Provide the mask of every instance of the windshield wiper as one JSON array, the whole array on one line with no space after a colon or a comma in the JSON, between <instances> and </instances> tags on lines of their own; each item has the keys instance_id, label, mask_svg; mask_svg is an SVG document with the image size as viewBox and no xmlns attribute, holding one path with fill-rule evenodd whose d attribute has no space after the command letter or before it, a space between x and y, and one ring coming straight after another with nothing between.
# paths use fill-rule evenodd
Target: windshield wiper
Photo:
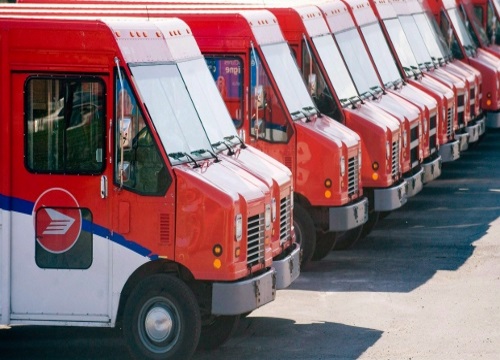
<instances>
[{"instance_id":1,"label":"windshield wiper","mask_svg":"<svg viewBox=\"0 0 500 360\"><path fill-rule=\"evenodd\" d=\"M384 87L387 88L394 88L394 89L396 88L395 83L394 81L386 81L388 82L384 83Z\"/></svg>"},{"instance_id":2,"label":"windshield wiper","mask_svg":"<svg viewBox=\"0 0 500 360\"><path fill-rule=\"evenodd\" d=\"M353 109L355 109L359 107L358 103L363 104L363 102L360 96L355 95L347 99L345 98L343 98L339 100L342 104L342 107L344 107L344 104L347 103L351 105Z\"/></svg>"},{"instance_id":3,"label":"windshield wiper","mask_svg":"<svg viewBox=\"0 0 500 360\"><path fill-rule=\"evenodd\" d=\"M189 159L190 161L194 163L194 168L197 168L201 166L195 161L193 157L188 154L184 152L176 152L174 153L170 153L167 155L177 161L185 157Z\"/></svg>"},{"instance_id":4,"label":"windshield wiper","mask_svg":"<svg viewBox=\"0 0 500 360\"><path fill-rule=\"evenodd\" d=\"M295 111L290 113L290 116L291 114L293 120L298 120L303 117L305 116L305 114L299 110L300 111Z\"/></svg>"},{"instance_id":5,"label":"windshield wiper","mask_svg":"<svg viewBox=\"0 0 500 360\"><path fill-rule=\"evenodd\" d=\"M240 145L241 148L244 149L246 148L246 146L244 142L239 136L235 135L231 135L223 138L225 141L229 141L230 143L233 139L237 139L239 141Z\"/></svg>"},{"instance_id":6,"label":"windshield wiper","mask_svg":"<svg viewBox=\"0 0 500 360\"><path fill-rule=\"evenodd\" d=\"M226 141L219 141L210 145L213 146L211 147L217 148L222 145L223 145L227 148L228 152L227 155L230 156L234 155L235 154L234 150L230 147Z\"/></svg>"},{"instance_id":7,"label":"windshield wiper","mask_svg":"<svg viewBox=\"0 0 500 360\"><path fill-rule=\"evenodd\" d=\"M368 96L367 94L370 94L372 96L372 100L378 100L385 94L385 90L379 85L377 85L370 87L367 91L361 94L361 96L369 97Z\"/></svg>"},{"instance_id":8,"label":"windshield wiper","mask_svg":"<svg viewBox=\"0 0 500 360\"><path fill-rule=\"evenodd\" d=\"M404 84L404 80L402 78L398 78L398 79L394 81L395 90L396 89L398 90L402 88Z\"/></svg>"},{"instance_id":9,"label":"windshield wiper","mask_svg":"<svg viewBox=\"0 0 500 360\"><path fill-rule=\"evenodd\" d=\"M306 118L308 122L311 121L310 117L315 114L319 113L319 112L315 107L311 106L305 106L307 107L303 107L301 112L303 113Z\"/></svg>"},{"instance_id":10,"label":"windshield wiper","mask_svg":"<svg viewBox=\"0 0 500 360\"><path fill-rule=\"evenodd\" d=\"M220 161L216 154L213 152L207 149L200 149L192 151L189 153L192 154L196 156L201 156L204 154L209 153L214 159L215 157L215 162L219 162Z\"/></svg>"}]
</instances>

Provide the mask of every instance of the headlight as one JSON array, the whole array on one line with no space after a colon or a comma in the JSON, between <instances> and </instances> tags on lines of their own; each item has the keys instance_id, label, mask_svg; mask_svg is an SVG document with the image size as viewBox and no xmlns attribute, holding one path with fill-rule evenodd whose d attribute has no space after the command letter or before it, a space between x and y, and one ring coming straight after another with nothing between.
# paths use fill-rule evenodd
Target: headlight
<instances>
[{"instance_id":1,"label":"headlight","mask_svg":"<svg viewBox=\"0 0 500 360\"><path fill-rule=\"evenodd\" d=\"M403 135L403 147L407 148L405 147L407 147L407 132L408 131L404 130Z\"/></svg>"},{"instance_id":2,"label":"headlight","mask_svg":"<svg viewBox=\"0 0 500 360\"><path fill-rule=\"evenodd\" d=\"M341 176L343 177L345 174L345 169L346 171L345 164L345 160L344 156L341 156L340 161L340 166Z\"/></svg>"},{"instance_id":3,"label":"headlight","mask_svg":"<svg viewBox=\"0 0 500 360\"><path fill-rule=\"evenodd\" d=\"M267 230L270 229L271 221L271 205L269 204L267 204L265 208L265 227Z\"/></svg>"},{"instance_id":4,"label":"headlight","mask_svg":"<svg viewBox=\"0 0 500 360\"><path fill-rule=\"evenodd\" d=\"M242 225L242 216L241 214L237 214L235 218L235 239L236 241L240 241L242 238L242 230L243 232Z\"/></svg>"},{"instance_id":5,"label":"headlight","mask_svg":"<svg viewBox=\"0 0 500 360\"><path fill-rule=\"evenodd\" d=\"M389 159L390 157L390 145L389 141L386 141L386 158Z\"/></svg>"},{"instance_id":6,"label":"headlight","mask_svg":"<svg viewBox=\"0 0 500 360\"><path fill-rule=\"evenodd\" d=\"M359 169L361 169L362 163L362 155L361 148L358 152L358 165Z\"/></svg>"},{"instance_id":7,"label":"headlight","mask_svg":"<svg viewBox=\"0 0 500 360\"><path fill-rule=\"evenodd\" d=\"M271 205L271 220L273 223L276 219L277 212L276 199L274 198L272 198Z\"/></svg>"}]
</instances>

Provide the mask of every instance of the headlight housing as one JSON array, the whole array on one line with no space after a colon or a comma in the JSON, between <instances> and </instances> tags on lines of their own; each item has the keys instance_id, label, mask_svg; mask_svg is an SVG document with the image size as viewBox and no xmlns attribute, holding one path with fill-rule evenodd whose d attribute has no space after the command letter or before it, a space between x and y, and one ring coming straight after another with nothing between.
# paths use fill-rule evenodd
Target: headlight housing
<instances>
[{"instance_id":1,"label":"headlight housing","mask_svg":"<svg viewBox=\"0 0 500 360\"><path fill-rule=\"evenodd\" d=\"M242 238L242 233L243 229L242 224L243 226L242 220L242 216L241 214L237 214L235 218L235 239L236 241L240 241Z\"/></svg>"},{"instance_id":2,"label":"headlight housing","mask_svg":"<svg viewBox=\"0 0 500 360\"><path fill-rule=\"evenodd\" d=\"M271 223L271 206L270 204L266 204L265 209L265 227L268 231L270 229Z\"/></svg>"}]
</instances>

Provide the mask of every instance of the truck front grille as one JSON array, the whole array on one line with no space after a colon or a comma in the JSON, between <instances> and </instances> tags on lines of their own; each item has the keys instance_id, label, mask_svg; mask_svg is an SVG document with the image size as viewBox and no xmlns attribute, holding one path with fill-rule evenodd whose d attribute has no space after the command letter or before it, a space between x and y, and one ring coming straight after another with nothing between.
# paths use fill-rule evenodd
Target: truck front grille
<instances>
[{"instance_id":1,"label":"truck front grille","mask_svg":"<svg viewBox=\"0 0 500 360\"><path fill-rule=\"evenodd\" d=\"M290 239L291 235L292 211L291 196L289 195L281 199L280 204L280 245L281 245Z\"/></svg>"},{"instance_id":2,"label":"truck front grille","mask_svg":"<svg viewBox=\"0 0 500 360\"><path fill-rule=\"evenodd\" d=\"M359 185L359 163L358 156L355 156L348 159L348 195L351 196L355 195L358 193Z\"/></svg>"},{"instance_id":3,"label":"truck front grille","mask_svg":"<svg viewBox=\"0 0 500 360\"><path fill-rule=\"evenodd\" d=\"M449 109L448 107L447 115L446 130L447 137L452 135L453 127L453 117L454 109L452 105Z\"/></svg>"},{"instance_id":4,"label":"truck front grille","mask_svg":"<svg viewBox=\"0 0 500 360\"><path fill-rule=\"evenodd\" d=\"M476 115L475 112L475 86L471 86L470 91L470 98L469 96L470 102L470 114L472 120Z\"/></svg>"},{"instance_id":5,"label":"truck front grille","mask_svg":"<svg viewBox=\"0 0 500 360\"><path fill-rule=\"evenodd\" d=\"M436 130L437 124L437 115L435 114L430 117L429 138L430 152L431 154L437 151L437 128Z\"/></svg>"},{"instance_id":6,"label":"truck front grille","mask_svg":"<svg viewBox=\"0 0 500 360\"><path fill-rule=\"evenodd\" d=\"M418 165L419 159L419 123L417 122L414 126L414 127L410 129L410 158L412 166L412 168Z\"/></svg>"},{"instance_id":7,"label":"truck front grille","mask_svg":"<svg viewBox=\"0 0 500 360\"><path fill-rule=\"evenodd\" d=\"M400 153L399 148L399 141L395 141L392 145L392 152L391 156L392 168L392 176L396 178L399 173L399 160L400 162L399 153Z\"/></svg>"},{"instance_id":8,"label":"truck front grille","mask_svg":"<svg viewBox=\"0 0 500 360\"><path fill-rule=\"evenodd\" d=\"M248 217L248 233L247 237L248 241L247 264L250 268L260 263L264 263L265 257L265 250L264 246L265 236L265 226L264 213Z\"/></svg>"},{"instance_id":9,"label":"truck front grille","mask_svg":"<svg viewBox=\"0 0 500 360\"><path fill-rule=\"evenodd\" d=\"M458 118L458 123L459 127L463 127L465 123L465 95L463 94L457 96L457 100L458 104L457 106Z\"/></svg>"}]
</instances>

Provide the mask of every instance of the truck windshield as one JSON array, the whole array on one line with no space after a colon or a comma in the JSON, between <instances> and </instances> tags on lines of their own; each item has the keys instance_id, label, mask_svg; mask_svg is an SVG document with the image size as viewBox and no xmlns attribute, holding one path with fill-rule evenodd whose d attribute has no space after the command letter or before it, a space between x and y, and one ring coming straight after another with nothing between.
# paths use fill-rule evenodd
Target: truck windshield
<instances>
[{"instance_id":1,"label":"truck windshield","mask_svg":"<svg viewBox=\"0 0 500 360\"><path fill-rule=\"evenodd\" d=\"M410 45L402 27L401 24L397 18L385 19L384 23L387 29L390 38L396 51L401 63L405 70L408 76L412 75L416 72L418 72L418 63L413 53Z\"/></svg>"},{"instance_id":2,"label":"truck windshield","mask_svg":"<svg viewBox=\"0 0 500 360\"><path fill-rule=\"evenodd\" d=\"M402 82L401 76L392 53L382 31L380 24L377 22L365 25L360 27L368 47L385 86L395 85Z\"/></svg>"},{"instance_id":3,"label":"truck windshield","mask_svg":"<svg viewBox=\"0 0 500 360\"><path fill-rule=\"evenodd\" d=\"M398 17L415 56L420 66L425 65L429 66L433 64L432 59L416 24L412 16L410 15L403 15Z\"/></svg>"},{"instance_id":4,"label":"truck windshield","mask_svg":"<svg viewBox=\"0 0 500 360\"><path fill-rule=\"evenodd\" d=\"M211 157L211 146L189 93L176 64L134 65L130 63L132 72L142 99L170 159L173 164Z\"/></svg>"},{"instance_id":5,"label":"truck windshield","mask_svg":"<svg viewBox=\"0 0 500 360\"><path fill-rule=\"evenodd\" d=\"M182 77L191 96L194 105L201 120L211 144L217 144L225 141L230 143L232 138L239 143L237 139L237 132L226 106L208 69L204 58L200 57L199 59L195 59L178 63L178 66ZM225 147L217 147L216 151L222 151Z\"/></svg>"},{"instance_id":6,"label":"truck windshield","mask_svg":"<svg viewBox=\"0 0 500 360\"><path fill-rule=\"evenodd\" d=\"M436 40L440 48L442 53L446 55L448 59L452 59L453 55L449 45L442 31L441 30L437 21L433 14L429 11L425 11L423 14L425 17L427 23L431 29L434 34L436 34Z\"/></svg>"},{"instance_id":7,"label":"truck windshield","mask_svg":"<svg viewBox=\"0 0 500 360\"><path fill-rule=\"evenodd\" d=\"M262 46L262 51L285 102L286 106L291 113L294 120L300 118L306 117L317 112L312 99L307 90L306 86L303 81L296 63L286 42L271 44Z\"/></svg>"},{"instance_id":8,"label":"truck windshield","mask_svg":"<svg viewBox=\"0 0 500 360\"><path fill-rule=\"evenodd\" d=\"M330 79L339 99L347 101L349 99L358 95L355 85L345 64L338 48L332 36L329 34L311 38L318 52L320 58L325 68L327 74Z\"/></svg>"},{"instance_id":9,"label":"truck windshield","mask_svg":"<svg viewBox=\"0 0 500 360\"><path fill-rule=\"evenodd\" d=\"M368 96L375 91L380 90L380 83L374 67L371 62L370 58L359 34L356 28L352 28L348 30L339 32L334 34L339 46L358 90L361 95Z\"/></svg>"},{"instance_id":10,"label":"truck windshield","mask_svg":"<svg viewBox=\"0 0 500 360\"><path fill-rule=\"evenodd\" d=\"M457 34L458 37L461 43L466 49L470 49L475 50L476 48L464 23L462 17L461 17L457 8L453 8L448 10L448 14Z\"/></svg>"},{"instance_id":11,"label":"truck windshield","mask_svg":"<svg viewBox=\"0 0 500 360\"><path fill-rule=\"evenodd\" d=\"M447 48L441 33L434 30L426 17L422 12L418 14L414 14L413 18L417 27L430 54L434 59L439 61L441 58L445 58L449 56L449 50Z\"/></svg>"}]
</instances>

